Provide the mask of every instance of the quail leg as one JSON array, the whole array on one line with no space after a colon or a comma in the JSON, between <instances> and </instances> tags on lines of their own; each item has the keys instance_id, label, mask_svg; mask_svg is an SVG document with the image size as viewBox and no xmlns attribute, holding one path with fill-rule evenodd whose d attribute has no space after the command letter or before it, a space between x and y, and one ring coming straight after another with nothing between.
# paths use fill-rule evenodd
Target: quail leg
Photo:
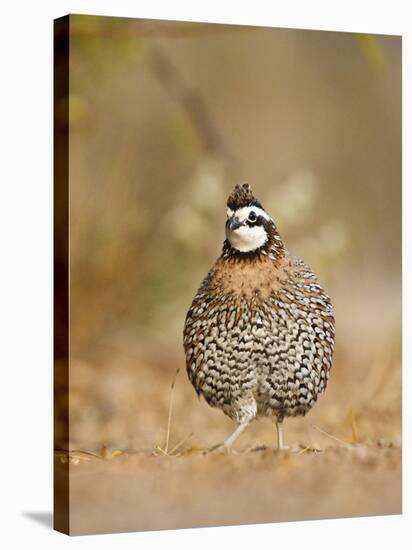
<instances>
[{"instance_id":1,"label":"quail leg","mask_svg":"<svg viewBox=\"0 0 412 550\"><path fill-rule=\"evenodd\" d=\"M281 421L276 421L277 442L277 450L283 450L286 448L284 444L283 431L283 422Z\"/></svg>"},{"instance_id":2,"label":"quail leg","mask_svg":"<svg viewBox=\"0 0 412 550\"><path fill-rule=\"evenodd\" d=\"M248 425L249 421L239 424L232 434L222 443L213 446L207 451L208 453L216 451L229 450L235 441Z\"/></svg>"}]
</instances>

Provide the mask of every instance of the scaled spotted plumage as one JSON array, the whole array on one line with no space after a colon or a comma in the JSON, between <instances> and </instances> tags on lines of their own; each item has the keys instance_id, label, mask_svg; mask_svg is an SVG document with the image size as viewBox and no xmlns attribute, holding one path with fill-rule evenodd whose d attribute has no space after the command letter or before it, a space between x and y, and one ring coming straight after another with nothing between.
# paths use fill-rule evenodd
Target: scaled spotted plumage
<instances>
[{"instance_id":1,"label":"scaled spotted plumage","mask_svg":"<svg viewBox=\"0 0 412 550\"><path fill-rule=\"evenodd\" d=\"M202 283L187 314L184 329L184 344L188 376L195 389L211 406L219 408L239 425L233 433L220 447L229 447L248 424L257 417L266 416L275 418L278 431L278 446L282 447L282 422L285 417L305 415L313 406L326 387L333 356L335 325L331 302L312 270L300 259L290 255L279 234L274 222L251 192L250 185L236 186L227 201L226 237L221 255Z\"/></svg>"}]
</instances>

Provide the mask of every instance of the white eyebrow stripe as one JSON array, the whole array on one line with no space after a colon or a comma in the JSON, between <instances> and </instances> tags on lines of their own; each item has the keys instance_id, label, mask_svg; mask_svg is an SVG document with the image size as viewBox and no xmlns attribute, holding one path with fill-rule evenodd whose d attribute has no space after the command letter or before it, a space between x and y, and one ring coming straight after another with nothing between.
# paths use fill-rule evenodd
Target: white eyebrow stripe
<instances>
[{"instance_id":1,"label":"white eyebrow stripe","mask_svg":"<svg viewBox=\"0 0 412 550\"><path fill-rule=\"evenodd\" d=\"M232 209L228 208L227 209L227 216L230 217L234 214L234 211Z\"/></svg>"},{"instance_id":2,"label":"white eyebrow stripe","mask_svg":"<svg viewBox=\"0 0 412 550\"><path fill-rule=\"evenodd\" d=\"M250 212L252 211L256 213L257 215L262 217L267 220L271 220L271 218L262 208L255 206L248 206L239 209L235 211L235 214L238 219L243 222L244 221L248 218Z\"/></svg>"}]
</instances>

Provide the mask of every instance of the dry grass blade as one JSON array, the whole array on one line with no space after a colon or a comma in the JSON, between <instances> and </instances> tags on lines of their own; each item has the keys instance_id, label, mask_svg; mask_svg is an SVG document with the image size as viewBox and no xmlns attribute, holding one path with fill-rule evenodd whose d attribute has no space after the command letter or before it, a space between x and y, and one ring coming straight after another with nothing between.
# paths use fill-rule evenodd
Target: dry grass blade
<instances>
[{"instance_id":1,"label":"dry grass blade","mask_svg":"<svg viewBox=\"0 0 412 550\"><path fill-rule=\"evenodd\" d=\"M302 454L303 454L311 449L311 447L310 446L306 446L306 447L302 449L298 452L297 451L297 456L301 455Z\"/></svg>"},{"instance_id":2,"label":"dry grass blade","mask_svg":"<svg viewBox=\"0 0 412 550\"><path fill-rule=\"evenodd\" d=\"M165 442L164 448L161 448L159 445L155 448L160 451L164 454L169 455L169 445L171 428L171 424L173 408L173 397L174 389L177 377L180 371L179 367L176 371L170 387L170 395L169 402L168 417ZM175 448L171 451L173 452Z\"/></svg>"},{"instance_id":3,"label":"dry grass blade","mask_svg":"<svg viewBox=\"0 0 412 550\"><path fill-rule=\"evenodd\" d=\"M352 442L355 443L359 442L359 436L356 418L354 413L352 409L350 413L350 418L352 434Z\"/></svg>"},{"instance_id":4,"label":"dry grass blade","mask_svg":"<svg viewBox=\"0 0 412 550\"><path fill-rule=\"evenodd\" d=\"M121 456L127 456L127 453L124 451L120 449L115 449L117 450L113 450L110 456L110 458L115 458Z\"/></svg>"},{"instance_id":5,"label":"dry grass blade","mask_svg":"<svg viewBox=\"0 0 412 550\"><path fill-rule=\"evenodd\" d=\"M317 426L313 424L311 424L311 427L315 429L319 432L337 442L347 447L351 447L350 443L349 443L334 436L323 430Z\"/></svg>"},{"instance_id":6,"label":"dry grass blade","mask_svg":"<svg viewBox=\"0 0 412 550\"><path fill-rule=\"evenodd\" d=\"M76 450L71 450L57 449L54 453L55 458L59 458L61 463L70 463L77 466L80 462L89 462L93 459L100 459L101 457L94 453L88 451Z\"/></svg>"},{"instance_id":7,"label":"dry grass blade","mask_svg":"<svg viewBox=\"0 0 412 550\"><path fill-rule=\"evenodd\" d=\"M95 453L91 451L87 451L78 449L71 450L61 449L57 449L53 452L56 457L67 456L89 456L91 457L100 459L101 457L100 455Z\"/></svg>"},{"instance_id":8,"label":"dry grass blade","mask_svg":"<svg viewBox=\"0 0 412 550\"><path fill-rule=\"evenodd\" d=\"M166 456L170 456L167 452L158 445L157 445L155 449L160 452Z\"/></svg>"},{"instance_id":9,"label":"dry grass blade","mask_svg":"<svg viewBox=\"0 0 412 550\"><path fill-rule=\"evenodd\" d=\"M187 442L194 434L194 432L192 432L184 438L170 450L169 454L172 454L178 450L176 449L178 449L183 446L183 444Z\"/></svg>"}]
</instances>

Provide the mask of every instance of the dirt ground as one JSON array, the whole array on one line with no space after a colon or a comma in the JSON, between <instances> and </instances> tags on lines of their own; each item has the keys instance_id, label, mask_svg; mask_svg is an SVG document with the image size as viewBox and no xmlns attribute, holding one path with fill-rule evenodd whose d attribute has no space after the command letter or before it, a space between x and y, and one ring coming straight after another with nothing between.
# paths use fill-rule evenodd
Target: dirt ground
<instances>
[{"instance_id":1,"label":"dirt ground","mask_svg":"<svg viewBox=\"0 0 412 550\"><path fill-rule=\"evenodd\" d=\"M306 417L284 420L284 437L288 450L275 452L275 428L271 419L261 419L251 424L235 443L232 455L204 454L207 448L225 439L235 427L232 421L197 397L184 372L178 374L172 391L170 386L177 368L162 368L157 356L154 364L139 359L137 365L110 358L97 366L84 362L73 363L71 382L71 437L70 454L59 446L55 461L56 471L62 478L69 468L70 477L70 530L72 534L84 534L289 521L401 513L402 435L400 385L401 370L398 362L371 363L369 371L361 365L350 369L338 360L326 393Z\"/></svg>"},{"instance_id":2,"label":"dirt ground","mask_svg":"<svg viewBox=\"0 0 412 550\"><path fill-rule=\"evenodd\" d=\"M103 458L87 454L73 453L70 459L71 534L85 534L227 525L318 519L401 513L401 448L381 442L379 444L335 445L320 451L305 448L279 451L264 446L243 450L231 455L209 454L193 449L180 456L167 456L160 452L150 455L146 453L133 455L116 452ZM56 469L61 468L63 456L56 454Z\"/></svg>"}]
</instances>

